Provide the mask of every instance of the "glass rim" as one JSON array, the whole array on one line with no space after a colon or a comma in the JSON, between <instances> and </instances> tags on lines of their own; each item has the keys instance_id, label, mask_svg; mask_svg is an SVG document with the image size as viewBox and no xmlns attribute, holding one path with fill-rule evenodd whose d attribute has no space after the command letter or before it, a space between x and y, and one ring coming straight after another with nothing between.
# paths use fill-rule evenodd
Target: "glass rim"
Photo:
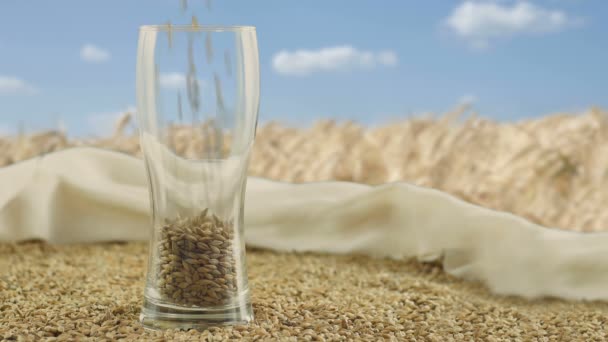
<instances>
[{"instance_id":1,"label":"glass rim","mask_svg":"<svg viewBox=\"0 0 608 342\"><path fill-rule=\"evenodd\" d=\"M140 31L148 31L157 32L173 30L171 31L197 32L235 32L254 31L256 30L255 26L225 25L183 25L164 24L160 25L143 25L139 27Z\"/></svg>"}]
</instances>

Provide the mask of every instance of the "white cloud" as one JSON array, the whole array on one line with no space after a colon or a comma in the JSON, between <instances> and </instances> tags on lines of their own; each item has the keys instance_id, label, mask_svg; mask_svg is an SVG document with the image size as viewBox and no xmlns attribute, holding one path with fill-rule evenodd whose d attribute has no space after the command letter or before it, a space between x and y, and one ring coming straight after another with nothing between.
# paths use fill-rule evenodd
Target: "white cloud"
<instances>
[{"instance_id":1,"label":"white cloud","mask_svg":"<svg viewBox=\"0 0 608 342\"><path fill-rule=\"evenodd\" d=\"M169 73L161 73L159 77L159 83L161 87L166 88L170 88L175 89L184 88L186 84L186 77L184 74L177 72L171 72Z\"/></svg>"},{"instance_id":2,"label":"white cloud","mask_svg":"<svg viewBox=\"0 0 608 342\"><path fill-rule=\"evenodd\" d=\"M106 112L94 113L87 115L86 119L89 126L89 131L84 133L92 133L99 136L107 136L111 134L114 130L115 126L118 121L125 113L130 112L135 114L136 110L135 106L130 105L123 110L110 112Z\"/></svg>"},{"instance_id":3,"label":"white cloud","mask_svg":"<svg viewBox=\"0 0 608 342\"><path fill-rule=\"evenodd\" d=\"M19 78L10 76L0 76L0 95L3 94L13 95L18 94L32 94L36 92L36 89L25 81Z\"/></svg>"},{"instance_id":4,"label":"white cloud","mask_svg":"<svg viewBox=\"0 0 608 342\"><path fill-rule=\"evenodd\" d=\"M477 96L476 96L472 94L466 94L459 99L458 103L461 105L469 106L474 104L479 101L478 100Z\"/></svg>"},{"instance_id":5,"label":"white cloud","mask_svg":"<svg viewBox=\"0 0 608 342\"><path fill-rule=\"evenodd\" d=\"M160 73L159 78L159 84L162 88L169 89L185 89L187 84L186 75L182 73L176 72L168 72L166 73ZM198 79L198 83L200 88L205 87L205 83L203 79Z\"/></svg>"},{"instance_id":6,"label":"white cloud","mask_svg":"<svg viewBox=\"0 0 608 342\"><path fill-rule=\"evenodd\" d=\"M379 64L387 66L396 66L398 62L398 58L395 52L391 51L385 51L378 53L376 57Z\"/></svg>"},{"instance_id":7,"label":"white cloud","mask_svg":"<svg viewBox=\"0 0 608 342\"><path fill-rule=\"evenodd\" d=\"M85 44L80 51L80 55L81 59L87 62L94 63L99 63L104 62L109 60L111 56L109 52L106 50L92 44Z\"/></svg>"},{"instance_id":8,"label":"white cloud","mask_svg":"<svg viewBox=\"0 0 608 342\"><path fill-rule=\"evenodd\" d=\"M297 50L292 52L283 50L274 55L272 62L275 70L281 74L292 75L307 75L315 72L328 71L345 70L359 68L372 68L378 66L395 66L398 62L398 58L395 52L389 50L377 52L359 50L349 45L345 45L312 50Z\"/></svg>"},{"instance_id":9,"label":"white cloud","mask_svg":"<svg viewBox=\"0 0 608 342\"><path fill-rule=\"evenodd\" d=\"M454 9L445 22L448 28L461 37L470 41L473 46L480 48L487 47L490 39L525 34L544 34L557 32L581 22L581 20L570 16L563 11L546 9L525 1L518 2L511 5L504 3L481 1L469 1L464 2Z\"/></svg>"}]
</instances>

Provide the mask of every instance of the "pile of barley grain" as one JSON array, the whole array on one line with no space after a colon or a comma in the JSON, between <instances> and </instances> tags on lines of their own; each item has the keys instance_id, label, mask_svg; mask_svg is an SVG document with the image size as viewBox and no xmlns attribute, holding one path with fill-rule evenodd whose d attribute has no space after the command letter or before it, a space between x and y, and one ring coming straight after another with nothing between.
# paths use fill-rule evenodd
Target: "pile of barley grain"
<instances>
[{"instance_id":1,"label":"pile of barley grain","mask_svg":"<svg viewBox=\"0 0 608 342\"><path fill-rule=\"evenodd\" d=\"M50 340L91 341L106 340L151 341L394 341L606 341L608 337L608 304L600 302L570 302L550 299L529 301L516 298L494 296L478 284L457 279L442 272L439 264L423 264L413 261L378 260L360 256L323 255L307 253L279 253L248 249L247 256L252 301L255 320L248 326L213 328L204 332L188 331L144 332L138 318L142 304L147 243L52 246L39 243L25 243L16 245L0 244L0 258L9 261L8 271L0 275L0 340Z\"/></svg>"},{"instance_id":2,"label":"pile of barley grain","mask_svg":"<svg viewBox=\"0 0 608 342\"><path fill-rule=\"evenodd\" d=\"M232 224L219 219L205 209L200 215L189 218L180 218L170 221L160 229L160 237L158 243L158 265L156 265L156 287L159 291L163 300L180 305L204 307L226 305L237 297L237 269L233 253L234 249L233 243L234 233Z\"/></svg>"}]
</instances>

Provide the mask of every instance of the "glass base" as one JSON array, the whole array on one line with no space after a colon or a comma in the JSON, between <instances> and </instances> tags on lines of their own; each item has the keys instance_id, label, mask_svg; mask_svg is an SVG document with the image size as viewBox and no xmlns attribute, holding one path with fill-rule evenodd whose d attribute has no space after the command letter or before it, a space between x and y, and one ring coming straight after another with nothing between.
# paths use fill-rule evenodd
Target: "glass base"
<instances>
[{"instance_id":1,"label":"glass base","mask_svg":"<svg viewBox=\"0 0 608 342\"><path fill-rule=\"evenodd\" d=\"M247 299L237 306L222 308L187 308L169 305L160 303L145 297L139 320L143 325L145 329L154 330L176 329L183 330L191 330L189 329L204 330L214 326L237 325L243 325L247 324L253 320L253 312L251 302Z\"/></svg>"}]
</instances>

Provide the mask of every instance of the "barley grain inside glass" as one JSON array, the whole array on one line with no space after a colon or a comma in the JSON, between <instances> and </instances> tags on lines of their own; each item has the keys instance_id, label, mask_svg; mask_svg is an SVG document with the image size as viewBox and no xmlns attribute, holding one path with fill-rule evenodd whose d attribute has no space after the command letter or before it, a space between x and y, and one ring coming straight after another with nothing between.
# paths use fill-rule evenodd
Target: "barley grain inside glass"
<instances>
[{"instance_id":1,"label":"barley grain inside glass","mask_svg":"<svg viewBox=\"0 0 608 342\"><path fill-rule=\"evenodd\" d=\"M254 27L210 27L194 25L187 26L145 26L140 29L137 66L137 106L141 144L148 173L152 212L152 232L143 309L140 318L145 327L153 329L178 328L184 329L203 328L215 325L248 323L253 317L247 280L243 226L243 212L247 165L256 130L259 101L259 65L256 33Z\"/></svg>"}]
</instances>

